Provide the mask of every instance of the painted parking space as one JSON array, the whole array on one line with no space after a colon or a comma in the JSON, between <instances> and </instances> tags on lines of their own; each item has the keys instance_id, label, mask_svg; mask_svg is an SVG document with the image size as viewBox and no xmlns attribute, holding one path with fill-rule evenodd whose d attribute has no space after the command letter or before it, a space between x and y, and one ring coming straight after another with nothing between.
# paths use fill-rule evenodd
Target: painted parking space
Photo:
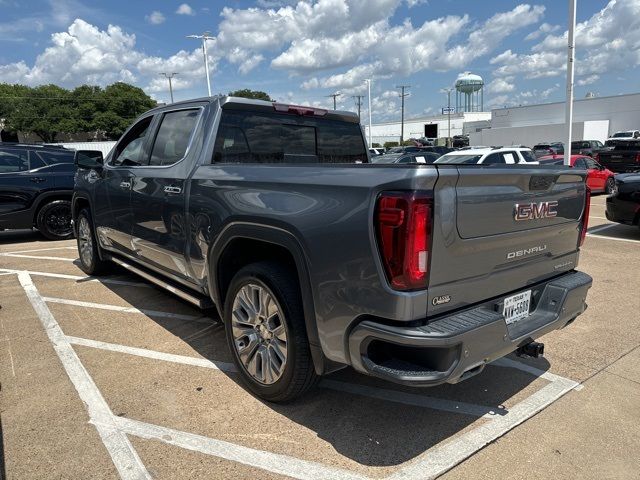
<instances>
[{"instance_id":1,"label":"painted parking space","mask_svg":"<svg viewBox=\"0 0 640 480\"><path fill-rule=\"evenodd\" d=\"M124 273L98 279L85 276L69 258L74 256L73 242L48 248L38 243L0 249L0 292L22 292L14 306L37 321L84 410L76 416L93 429L102 446L114 470L100 470L108 478L211 478L212 470L218 478L437 478L513 431L568 394L578 396L591 371L578 369L566 352L550 349L549 361L506 358L486 368L484 373L460 384L421 390L407 388L364 377L348 369L326 377L310 395L292 405L272 405L254 398L241 387L225 343L222 325L174 297ZM584 250L595 249L595 242L608 242L612 249L634 249L635 244L589 237ZM590 233L590 237L609 230L616 232L615 225ZM91 465L84 465L76 470L91 476ZM569 329L552 334L562 341ZM2 421L11 425L11 417Z\"/></svg>"}]
</instances>

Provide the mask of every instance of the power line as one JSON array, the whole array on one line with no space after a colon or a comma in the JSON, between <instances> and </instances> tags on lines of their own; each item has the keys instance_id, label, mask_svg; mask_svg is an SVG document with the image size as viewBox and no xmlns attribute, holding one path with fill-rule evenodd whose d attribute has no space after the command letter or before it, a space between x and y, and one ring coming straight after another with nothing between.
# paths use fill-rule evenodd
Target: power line
<instances>
[{"instance_id":1,"label":"power line","mask_svg":"<svg viewBox=\"0 0 640 480\"><path fill-rule=\"evenodd\" d=\"M361 110L362 100L364 97L364 95L355 95L351 97L355 99L358 110L358 118L360 121L361 114Z\"/></svg>"},{"instance_id":2,"label":"power line","mask_svg":"<svg viewBox=\"0 0 640 480\"><path fill-rule=\"evenodd\" d=\"M326 96L329 97L333 97L333 109L336 110L336 98L340 96L341 94L338 92Z\"/></svg>"},{"instance_id":3,"label":"power line","mask_svg":"<svg viewBox=\"0 0 640 480\"><path fill-rule=\"evenodd\" d=\"M405 102L404 100L406 96L410 95L404 91L407 90L412 86L408 85L401 85L395 87L402 90L400 95L401 99L401 127L400 144L401 146L404 139L404 108Z\"/></svg>"}]
</instances>

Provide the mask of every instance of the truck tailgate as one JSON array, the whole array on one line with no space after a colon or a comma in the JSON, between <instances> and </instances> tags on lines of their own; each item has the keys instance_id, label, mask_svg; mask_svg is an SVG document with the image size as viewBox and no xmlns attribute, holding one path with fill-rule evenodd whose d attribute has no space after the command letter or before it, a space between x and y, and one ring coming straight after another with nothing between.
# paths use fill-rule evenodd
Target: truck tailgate
<instances>
[{"instance_id":1,"label":"truck tailgate","mask_svg":"<svg viewBox=\"0 0 640 480\"><path fill-rule=\"evenodd\" d=\"M430 316L519 290L576 267L580 229L585 199L585 173L558 166L534 166L484 167L476 165L438 165L439 176L434 192L434 223L429 272L429 299L427 311Z\"/></svg>"}]
</instances>

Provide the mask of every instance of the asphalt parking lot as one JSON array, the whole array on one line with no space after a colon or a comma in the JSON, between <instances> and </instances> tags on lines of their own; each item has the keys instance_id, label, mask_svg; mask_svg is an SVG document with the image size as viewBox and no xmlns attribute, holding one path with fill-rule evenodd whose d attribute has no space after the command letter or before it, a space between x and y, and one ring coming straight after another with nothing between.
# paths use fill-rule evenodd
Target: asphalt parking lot
<instances>
[{"instance_id":1,"label":"asphalt parking lot","mask_svg":"<svg viewBox=\"0 0 640 480\"><path fill-rule=\"evenodd\" d=\"M573 325L544 337L546 356L540 359L504 358L467 382L428 389L410 389L364 377L347 369L325 378L317 389L293 405L272 405L259 400L243 389L233 367L220 324L172 296L123 271L102 279L87 278L76 265L75 241L49 242L33 232L0 232L0 408L4 469L7 479L70 478L176 479L223 478L297 478L304 479L381 478L404 479L513 478L640 478L640 295L640 229L609 223L604 217L604 195L592 198L590 229L578 267L595 278L587 300L590 308Z\"/></svg>"}]
</instances>

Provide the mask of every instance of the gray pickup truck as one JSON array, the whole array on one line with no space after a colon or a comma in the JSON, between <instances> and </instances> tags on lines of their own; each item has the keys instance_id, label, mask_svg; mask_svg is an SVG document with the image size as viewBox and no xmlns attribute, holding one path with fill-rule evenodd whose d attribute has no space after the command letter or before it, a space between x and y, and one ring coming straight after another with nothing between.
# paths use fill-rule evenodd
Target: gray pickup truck
<instances>
[{"instance_id":1,"label":"gray pickup truck","mask_svg":"<svg viewBox=\"0 0 640 480\"><path fill-rule=\"evenodd\" d=\"M589 201L584 172L559 166L519 165L401 165L371 164L357 116L351 113L227 97L216 97L168 105L147 112L134 123L104 160L99 152L76 152L77 172L72 208L82 270L91 275L101 274L112 261L204 309L215 309L224 321L228 343L243 381L254 394L271 401L288 401L308 390L318 377L348 365L365 374L408 385L427 386L458 382L481 372L488 363L516 350L537 356L542 346L533 340L546 333L566 326L583 312L591 278L576 269L587 226Z\"/></svg>"}]
</instances>

